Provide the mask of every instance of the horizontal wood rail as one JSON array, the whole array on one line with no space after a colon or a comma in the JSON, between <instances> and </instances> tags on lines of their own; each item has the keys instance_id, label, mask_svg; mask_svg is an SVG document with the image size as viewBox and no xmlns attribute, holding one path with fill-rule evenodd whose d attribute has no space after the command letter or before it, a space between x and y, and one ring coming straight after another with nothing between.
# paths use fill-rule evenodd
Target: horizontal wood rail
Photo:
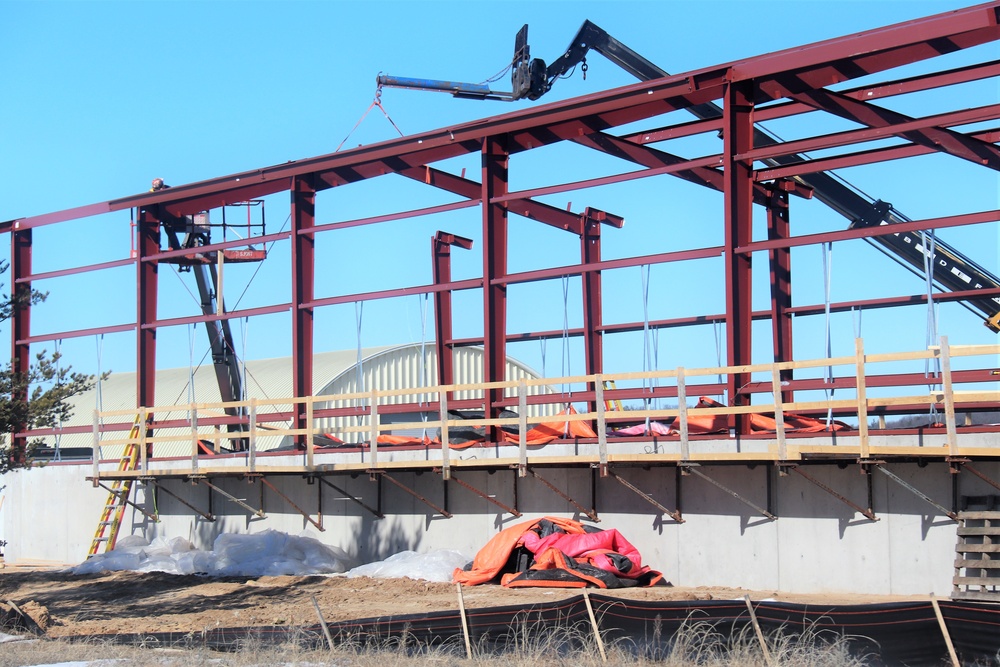
<instances>
[{"instance_id":1,"label":"horizontal wood rail","mask_svg":"<svg viewBox=\"0 0 1000 667\"><path fill-rule=\"evenodd\" d=\"M676 443L651 456L667 461L762 459L776 461L797 460L810 453L832 453L864 459L903 452L908 447L872 445L868 416L894 406L925 409L939 408L943 424L943 445L911 448L918 455L953 456L970 455L970 448L959 446L956 411L1000 410L1000 393L997 389L953 390L950 364L957 357L987 356L986 366L992 366L1000 354L1000 345L950 346L944 337L940 345L913 352L865 354L862 339L856 339L856 355L779 363L525 379L511 381L383 389L332 395L140 407L139 416L152 415L151 432L130 438L125 435L136 419L137 410L95 411L93 425L93 479L119 476L118 471L101 470L101 452L138 441L143 453L138 475L157 475L146 452L159 444L189 442L192 474L206 463L201 446L209 442L217 454L225 441L248 440L250 449L232 454L245 457L245 470L253 473L261 463L258 456L277 445L261 449L259 440L292 437L304 440L304 446L284 453L304 456L301 473L330 468L316 465L316 437L330 435L346 442L338 451L355 460L334 465L357 470L372 470L389 466L377 437L401 430L420 430L429 440L416 446L430 450L420 463L448 472L453 465L470 465L456 458L455 428L467 431L477 428L488 433L490 427L513 427L510 442L478 444L477 465L507 465L523 469L538 461L606 465L612 460L634 462L650 458L634 454L609 452L605 423L672 420L673 436L658 436L658 442ZM662 383L676 396L698 396L699 387L691 379L732 373L765 375L772 388L769 403L692 408L686 399L671 407L657 407L649 399L641 410L609 410L617 392L635 392L635 388L605 389L606 384L642 381L646 399L659 395L647 385ZM867 397L867 368L875 364L935 360L941 370L928 378L911 373L909 386L923 389L917 394ZM568 458L563 452L528 456L527 430L542 423L568 424L583 421L595 428L595 438L576 439L577 454ZM795 381L781 381L781 371L849 366L851 385L809 400L782 401L783 392L795 389ZM485 395L485 389L503 389L520 409L515 417L457 419L447 414L458 402L467 407L471 402L447 400L448 391ZM720 416L765 415L774 419L775 429L766 433L689 436L691 419ZM857 425L840 432L794 433L794 446L789 443L788 414L825 413L831 418L856 420ZM764 439L763 447L752 454L733 446L731 452L695 451L692 440ZM427 420L399 422L383 421L386 413L423 412ZM587 411L553 416L552 412L584 402ZM320 418L354 417L354 424L323 425ZM590 389L559 394L553 387L581 385ZM289 428L296 414L306 415L306 428ZM243 408L249 417L226 416L226 408ZM335 402L356 402L351 409L326 407ZM441 448L435 436L442 432L451 446ZM233 432L220 427L239 423L245 430ZM383 401L408 397L412 402L390 404ZM547 408L528 415L527 406ZM648 434L621 442L653 439ZM480 455L483 448L495 453L495 458ZM472 403L485 412L484 398ZM1000 457L1000 439L994 455ZM406 465L394 460L390 466Z\"/></svg>"}]
</instances>

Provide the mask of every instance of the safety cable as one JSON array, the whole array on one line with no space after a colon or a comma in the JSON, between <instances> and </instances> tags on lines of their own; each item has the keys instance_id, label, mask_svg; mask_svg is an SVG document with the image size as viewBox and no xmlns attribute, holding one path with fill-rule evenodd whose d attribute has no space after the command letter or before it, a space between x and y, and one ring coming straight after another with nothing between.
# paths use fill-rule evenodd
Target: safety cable
<instances>
[{"instance_id":1,"label":"safety cable","mask_svg":"<svg viewBox=\"0 0 1000 667\"><path fill-rule=\"evenodd\" d=\"M644 264L639 267L640 271L643 306L643 361L642 368L644 374L651 369L651 349L648 304L650 269L650 265ZM644 376L642 382L642 390L645 409L650 410L651 400L647 394L647 387L652 394L652 382ZM650 418L647 414L645 421L645 429L647 435L650 431Z\"/></svg>"},{"instance_id":2,"label":"safety cable","mask_svg":"<svg viewBox=\"0 0 1000 667\"><path fill-rule=\"evenodd\" d=\"M563 301L563 319L561 373L563 378L571 376L571 356L569 346L568 303L569 277L564 275L561 279L562 283ZM562 390L563 394L567 394L571 401L566 403L566 410L568 415L571 405L572 393L572 384L569 385L569 390L567 393L567 383L564 381L562 385ZM569 432L569 423L567 420L564 424L563 435L566 436Z\"/></svg>"},{"instance_id":3,"label":"safety cable","mask_svg":"<svg viewBox=\"0 0 1000 667\"><path fill-rule=\"evenodd\" d=\"M364 301L355 301L356 339L357 348L356 361L356 391L363 394L365 390L364 385L364 377L362 367L362 343L361 338L362 334L363 312ZM357 417L357 425L360 426L364 420L360 413ZM363 407L365 399L363 397L358 399L359 407Z\"/></svg>"},{"instance_id":4,"label":"safety cable","mask_svg":"<svg viewBox=\"0 0 1000 667\"><path fill-rule=\"evenodd\" d=\"M824 297L825 331L824 346L826 357L832 359L831 322L831 293L832 271L832 242L822 243L822 263L824 286ZM831 384L834 380L832 366L827 366L823 384ZM832 401L835 391L835 387L829 387L824 390L828 401ZM832 421L832 407L828 407L826 422L827 429L831 429Z\"/></svg>"},{"instance_id":5,"label":"safety cable","mask_svg":"<svg viewBox=\"0 0 1000 667\"><path fill-rule=\"evenodd\" d=\"M425 388L428 384L427 379L425 358L426 354L426 334L427 308L429 293L423 293L423 303L419 304L421 295L417 295L421 318L421 341L419 367L418 371L420 379L420 386ZM421 410L421 420L424 424L422 431L421 441L427 443L427 430L426 423L428 420L427 409ZM420 400L421 406L426 408L427 398L427 394L420 394Z\"/></svg>"},{"instance_id":6,"label":"safety cable","mask_svg":"<svg viewBox=\"0 0 1000 667\"><path fill-rule=\"evenodd\" d=\"M930 232L921 231L921 250L923 257L924 271L927 294L927 317L925 335L925 347L929 348L938 342L938 336L937 321L933 296L933 270L935 265L936 245L936 239L932 229ZM932 390L938 383L930 380L940 377L940 357L925 359L925 376L928 380L928 389ZM933 425L937 420L937 408L935 403L931 402L929 406L929 416Z\"/></svg>"}]
</instances>

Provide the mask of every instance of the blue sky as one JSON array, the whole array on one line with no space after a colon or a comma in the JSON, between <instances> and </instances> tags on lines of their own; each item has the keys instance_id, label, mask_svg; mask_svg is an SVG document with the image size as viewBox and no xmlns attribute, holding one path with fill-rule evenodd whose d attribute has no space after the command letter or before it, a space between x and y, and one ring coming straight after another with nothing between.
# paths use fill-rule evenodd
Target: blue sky
<instances>
[{"instance_id":1,"label":"blue sky","mask_svg":"<svg viewBox=\"0 0 1000 667\"><path fill-rule=\"evenodd\" d=\"M478 82L500 71L510 58L514 34L527 21L533 55L551 62L587 18L670 72L682 72L967 6L966 2L812 2L789 2L161 2L0 2L0 73L4 102L0 107L0 219L9 220L144 192L157 175L176 185L331 152L350 134L347 147L390 139L396 132L377 108L351 133L374 98L377 73ZM474 208L437 217L341 231L320 237L317 296L327 296L430 283L429 238L438 228L478 238L479 214ZM658 179L655 201L644 182L546 199L556 206L595 206L626 216L626 229L605 231L604 255L614 257L682 249L721 241L720 197L676 182ZM946 156L932 156L899 170L868 166L842 174L874 197L885 199L914 219L996 208L1000 202L996 176ZM134 318L134 270L123 269L37 285L52 294L36 312L32 333L118 324ZM126 257L130 244L128 214L122 213L35 232L35 270L42 271ZM923 283L858 241L834 246L833 301L920 292ZM329 222L453 201L443 194L391 176L319 196L318 221ZM386 89L382 105L407 135L523 108L532 102L505 104L457 100L442 94ZM695 290L696 285L721 283L721 261L653 267L648 315L655 319L722 309L718 290ZM520 156L512 167L512 189L621 171L622 167L579 148L557 146ZM287 300L287 249L275 248L264 266L231 266L224 281L227 306L244 308ZM576 238L512 217L510 271L575 263L579 252ZM365 304L361 343L366 346L420 341L422 300L411 298ZM561 282L511 287L509 332L562 329L564 312ZM862 333L873 350L919 349L925 344L925 313L914 309L866 313ZM68 361L83 371L120 370L134 369L134 335L117 333L101 342L90 336L61 343ZM234 322L238 351L256 359L289 355L287 314ZM659 367L715 365L714 331L710 327L660 333ZM641 272L635 268L605 274L605 319L608 323L643 319ZM630 76L594 53L588 72L557 83L544 101L554 101L632 83ZM171 368L200 362L207 348L203 332L179 327L159 332L158 365ZM317 313L316 350L349 349L356 345L355 307L344 304ZM997 224L942 232L943 238L995 273L998 265ZM195 315L192 277L164 266L161 275L160 317ZM954 304L941 307L940 331L957 343L996 342L975 316ZM796 283L795 303L823 301L820 250L809 247L793 253L793 268L806 267ZM844 221L812 201L793 208L793 234L844 228ZM636 333L606 344L609 371L642 368L642 338ZM456 335L481 335L480 296L456 294ZM824 322L818 318L796 324L796 357L822 357ZM833 320L834 352L852 351L855 322L847 315ZM480 253L455 250L455 278L480 275ZM1000 46L990 45L946 59L949 67L1000 57ZM267 201L267 230L278 230L288 215L286 194ZM997 101L996 82L961 90L972 107ZM946 99L926 96L893 108L925 116ZM566 311L570 326L580 325L579 279L572 279ZM542 346L531 342L509 350L537 368L543 366ZM560 373L561 340L544 347L546 374ZM766 271L755 283L755 308L767 303ZM765 361L770 342L766 325L753 333ZM443 166L476 174L476 156ZM579 343L570 343L572 373L583 372ZM790 124L776 129L787 138L806 129ZM690 156L714 151L692 141ZM426 338L433 339L429 310Z\"/></svg>"}]
</instances>

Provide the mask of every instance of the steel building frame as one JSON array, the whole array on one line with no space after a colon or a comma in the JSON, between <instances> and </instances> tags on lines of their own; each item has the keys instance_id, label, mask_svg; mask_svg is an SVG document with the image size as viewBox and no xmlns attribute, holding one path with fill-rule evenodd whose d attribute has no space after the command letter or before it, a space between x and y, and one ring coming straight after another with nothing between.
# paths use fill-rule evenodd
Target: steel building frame
<instances>
[{"instance_id":1,"label":"steel building frame","mask_svg":"<svg viewBox=\"0 0 1000 667\"><path fill-rule=\"evenodd\" d=\"M725 312L650 322L656 328L724 321L727 366L751 364L751 325L754 320L771 320L775 361L791 361L791 317L823 312L824 304L792 306L789 254L793 247L913 231L996 222L1000 211L990 210L884 226L791 236L789 226L790 195L809 197L811 192L795 180L799 175L941 152L992 170L1000 170L1000 128L965 132L949 128L1000 119L1000 103L913 119L875 104L878 99L1000 76L1000 60L837 92L830 86L1000 39L1000 2L994 2L814 44L514 112L471 123L223 177L0 224L0 232L10 234L13 289L29 290L33 281L133 265L138 285L135 322L32 336L30 307L13 313L11 332L14 369L27 371L31 343L103 333L133 331L136 337L137 406L154 406L156 331L162 327L290 311L294 397L308 396L312 390L314 313L325 306L418 293L434 293L440 383L452 383L448 352L453 346L477 343L485 347L484 382L503 381L508 339L507 290L512 284L581 275L584 307L583 327L568 333L583 337L587 374L603 372L603 335L642 329L643 323L603 324L600 272L623 267L723 257L725 270ZM162 319L158 315L158 265L188 251L161 251L160 237L164 221L285 191L291 193L291 230L256 237L257 242L291 241L292 287L288 302L218 314ZM450 246L471 247L470 240L441 231L432 241L433 284L332 297L315 296L315 237L332 230L469 208L481 209L483 276L452 281L449 262ZM540 202L538 197L667 174L722 192L724 199L724 242L719 246L609 260L601 258L601 226L622 227L622 217L588 207L578 214ZM32 231L40 227L130 208L137 210L137 243L134 257L39 274L32 271ZM317 223L316 202L319 192L394 173L463 198L459 202L344 222ZM510 190L509 157L566 140L638 166L635 171L518 191ZM580 264L508 273L508 217L513 213L580 237ZM754 121L793 117L818 110L859 123L863 128L755 148ZM451 332L451 292L471 289L483 291L483 338L455 339ZM614 129L707 102L721 102L723 118L680 123L617 135ZM722 131L723 152L687 160L652 146L670 139ZM769 252L772 289L771 309L755 313L751 307L751 254ZM478 182L433 166L444 159L479 153L483 164ZM889 307L922 302L927 296L902 296L834 303L830 310ZM771 383L758 387L748 374L731 373L725 387L732 402L758 391L771 391ZM821 149L840 149L836 155L775 166L760 166L760 161ZM751 231L753 205L768 209L768 239L754 241ZM935 294L935 300L997 297L1000 289ZM511 403L499 389L489 389L485 404L490 417ZM890 147L851 151L850 146L890 135L903 141ZM246 245L244 240L230 240L201 247L205 253ZM964 381L988 381L989 369L963 372ZM734 415L733 427L743 434L750 431L743 415ZM555 336L559 331L515 335L517 340ZM812 387L809 380L790 382L788 392ZM293 428L304 428L307 414L295 415ZM21 431L15 441L23 443L30 433Z\"/></svg>"}]
</instances>

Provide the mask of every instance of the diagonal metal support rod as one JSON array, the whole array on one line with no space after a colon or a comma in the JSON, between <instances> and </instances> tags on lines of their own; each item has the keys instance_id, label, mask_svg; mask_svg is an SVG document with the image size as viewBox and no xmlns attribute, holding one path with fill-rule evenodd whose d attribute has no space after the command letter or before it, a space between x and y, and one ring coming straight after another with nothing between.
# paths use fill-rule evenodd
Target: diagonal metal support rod
<instances>
[{"instance_id":1,"label":"diagonal metal support rod","mask_svg":"<svg viewBox=\"0 0 1000 667\"><path fill-rule=\"evenodd\" d=\"M752 508L770 520L777 520L778 517L765 509L760 507L754 503L698 470L697 465L687 464L683 464L679 467L683 468L688 472L692 473L698 476L726 492L741 502Z\"/></svg>"},{"instance_id":2,"label":"diagonal metal support rod","mask_svg":"<svg viewBox=\"0 0 1000 667\"><path fill-rule=\"evenodd\" d=\"M448 481L457 483L475 494L497 506L516 517L521 517L522 513L515 509L508 506L469 484L459 479L452 473Z\"/></svg>"},{"instance_id":3,"label":"diagonal metal support rod","mask_svg":"<svg viewBox=\"0 0 1000 667\"><path fill-rule=\"evenodd\" d=\"M123 498L125 503L137 510L153 522L159 522L159 519L157 515L151 514L135 503L127 498ZM122 496L123 492L104 485L103 483L98 482L99 486L110 493L118 497Z\"/></svg>"},{"instance_id":4,"label":"diagonal metal support rod","mask_svg":"<svg viewBox=\"0 0 1000 667\"><path fill-rule=\"evenodd\" d=\"M678 510L671 510L665 507L653 498L614 472L609 470L609 475L651 504L657 508L663 513L669 515L676 523L684 523L685 521Z\"/></svg>"},{"instance_id":5,"label":"diagonal metal support rod","mask_svg":"<svg viewBox=\"0 0 1000 667\"><path fill-rule=\"evenodd\" d=\"M864 509L848 499L804 472L798 465L793 466L787 466L804 478L852 508L856 511L872 521L877 521L881 520L874 514L872 508Z\"/></svg>"},{"instance_id":6,"label":"diagonal metal support rod","mask_svg":"<svg viewBox=\"0 0 1000 667\"><path fill-rule=\"evenodd\" d=\"M891 479L895 481L934 507L954 521L958 522L958 517L956 513L944 507L922 492L895 474L887 470L881 465L874 465L877 469Z\"/></svg>"},{"instance_id":7,"label":"diagonal metal support rod","mask_svg":"<svg viewBox=\"0 0 1000 667\"><path fill-rule=\"evenodd\" d=\"M398 487L427 505L446 518L452 518L452 514L446 510L435 505L426 498L389 475L382 471L370 471L379 479L386 479Z\"/></svg>"},{"instance_id":8,"label":"diagonal metal support rod","mask_svg":"<svg viewBox=\"0 0 1000 667\"><path fill-rule=\"evenodd\" d=\"M265 485L290 505L319 530L325 532L322 522L322 517L320 514L320 521L313 520L310 515L295 503L286 495L279 490L263 476L259 478L261 483Z\"/></svg>"},{"instance_id":9,"label":"diagonal metal support rod","mask_svg":"<svg viewBox=\"0 0 1000 667\"><path fill-rule=\"evenodd\" d=\"M601 522L597 514L593 509L587 509L568 495L556 487L551 483L540 475L533 469L529 469L530 473L555 493L578 509L582 513L589 517L593 522Z\"/></svg>"},{"instance_id":10,"label":"diagonal metal support rod","mask_svg":"<svg viewBox=\"0 0 1000 667\"><path fill-rule=\"evenodd\" d=\"M981 479L988 484L999 490L1000 490L1000 483L996 482L977 470L967 463L964 463L960 469L969 471L970 472Z\"/></svg>"},{"instance_id":11,"label":"diagonal metal support rod","mask_svg":"<svg viewBox=\"0 0 1000 667\"><path fill-rule=\"evenodd\" d=\"M252 514L261 518L266 518L266 515L263 510L254 508L241 499L234 496L215 485L202 478L196 478L197 482L204 484L215 491L252 513Z\"/></svg>"},{"instance_id":12,"label":"diagonal metal support rod","mask_svg":"<svg viewBox=\"0 0 1000 667\"><path fill-rule=\"evenodd\" d=\"M213 514L201 511L193 505L178 495L166 488L160 483L150 479L150 483L156 488L157 492L161 491L167 494L196 513L203 517L206 521L213 522L217 519Z\"/></svg>"},{"instance_id":13,"label":"diagonal metal support rod","mask_svg":"<svg viewBox=\"0 0 1000 667\"><path fill-rule=\"evenodd\" d=\"M379 519L384 518L384 514L378 510L372 508L358 498L352 495L338 486L321 477L316 478L323 484L325 484L350 500L358 504Z\"/></svg>"}]
</instances>

